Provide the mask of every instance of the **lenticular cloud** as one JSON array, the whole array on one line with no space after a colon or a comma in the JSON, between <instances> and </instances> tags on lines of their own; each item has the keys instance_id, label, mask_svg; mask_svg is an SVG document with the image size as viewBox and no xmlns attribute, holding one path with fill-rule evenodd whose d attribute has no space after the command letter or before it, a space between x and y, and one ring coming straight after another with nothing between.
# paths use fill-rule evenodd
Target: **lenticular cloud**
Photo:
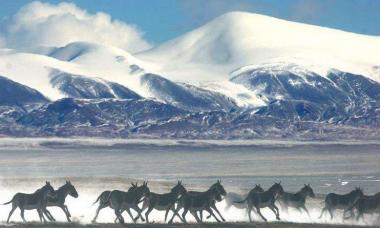
<instances>
[{"instance_id":1,"label":"lenticular cloud","mask_svg":"<svg viewBox=\"0 0 380 228\"><path fill-rule=\"evenodd\" d=\"M63 46L69 43L77 41L92 42L118 47L133 53L141 51L150 47L149 43L143 39L142 34L136 27L120 21L114 20L107 14L100 12L95 14L91 14L71 3L61 3L56 5L38 2L33 2L26 5L4 23L2 27L3 46L17 49L34 46Z\"/></svg>"}]
</instances>

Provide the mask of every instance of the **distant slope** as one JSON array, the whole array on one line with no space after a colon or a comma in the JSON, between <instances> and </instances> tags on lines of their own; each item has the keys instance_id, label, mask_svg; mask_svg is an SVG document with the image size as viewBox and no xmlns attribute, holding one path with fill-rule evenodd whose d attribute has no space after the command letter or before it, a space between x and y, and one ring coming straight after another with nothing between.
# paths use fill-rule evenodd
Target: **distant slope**
<instances>
[{"instance_id":1,"label":"distant slope","mask_svg":"<svg viewBox=\"0 0 380 228\"><path fill-rule=\"evenodd\" d=\"M150 74L146 74L142 76L141 81L142 85L147 88L152 97L172 105L186 110L193 111L201 111L224 110L228 111L229 110L237 107L233 100L219 93L210 91L196 87L191 85L175 83L158 75Z\"/></svg>"},{"instance_id":2,"label":"distant slope","mask_svg":"<svg viewBox=\"0 0 380 228\"><path fill-rule=\"evenodd\" d=\"M361 75L357 75L332 69L326 76L322 76L316 73L295 65L272 65L246 69L231 79L232 82L240 84L244 86L255 93L263 99L267 101L267 105L259 109L256 113L262 115L272 116L284 119L297 119L319 121L324 121L343 122L354 117L363 119L362 121L369 117L368 124L380 116L380 83L372 80Z\"/></svg>"},{"instance_id":3,"label":"distant slope","mask_svg":"<svg viewBox=\"0 0 380 228\"><path fill-rule=\"evenodd\" d=\"M106 80L82 76L78 75L74 75L62 72L58 72L51 76L51 83L53 87L57 88L68 97L77 98L93 99L104 98L110 98L133 99L137 99L141 98L139 95L127 88L117 83L105 81Z\"/></svg>"},{"instance_id":4,"label":"distant slope","mask_svg":"<svg viewBox=\"0 0 380 228\"><path fill-rule=\"evenodd\" d=\"M17 106L29 103L44 103L48 102L48 99L41 94L41 93L36 90L30 88L19 83L13 81L5 77L1 76L0 77L0 105L7 105L11 106L13 105Z\"/></svg>"}]
</instances>

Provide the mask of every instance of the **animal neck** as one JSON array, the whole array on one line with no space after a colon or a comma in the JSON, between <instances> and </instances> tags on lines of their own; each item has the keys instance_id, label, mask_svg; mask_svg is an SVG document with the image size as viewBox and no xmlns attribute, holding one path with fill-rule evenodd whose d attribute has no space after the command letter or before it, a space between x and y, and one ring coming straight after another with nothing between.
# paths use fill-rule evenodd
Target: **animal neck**
<instances>
[{"instance_id":1,"label":"animal neck","mask_svg":"<svg viewBox=\"0 0 380 228\"><path fill-rule=\"evenodd\" d=\"M143 195L144 194L142 190L140 189L136 189L135 193L136 197L136 198L140 199Z\"/></svg>"},{"instance_id":2,"label":"animal neck","mask_svg":"<svg viewBox=\"0 0 380 228\"><path fill-rule=\"evenodd\" d=\"M356 192L355 194L355 191L353 191L347 194L347 195L351 197L355 196Z\"/></svg>"},{"instance_id":3,"label":"animal neck","mask_svg":"<svg viewBox=\"0 0 380 228\"><path fill-rule=\"evenodd\" d=\"M269 193L276 194L277 192L276 188L274 187L276 186L273 186L266 191Z\"/></svg>"},{"instance_id":4,"label":"animal neck","mask_svg":"<svg viewBox=\"0 0 380 228\"><path fill-rule=\"evenodd\" d=\"M207 193L216 192L216 189L214 187L211 187L206 191Z\"/></svg>"},{"instance_id":5,"label":"animal neck","mask_svg":"<svg viewBox=\"0 0 380 228\"><path fill-rule=\"evenodd\" d=\"M35 194L43 197L46 198L48 194L48 192L47 188L42 188L38 190L35 192Z\"/></svg>"},{"instance_id":6,"label":"animal neck","mask_svg":"<svg viewBox=\"0 0 380 228\"><path fill-rule=\"evenodd\" d=\"M56 192L57 195L59 196L63 195L62 196L66 197L69 193L69 189L67 185L64 185L60 187Z\"/></svg>"},{"instance_id":7,"label":"animal neck","mask_svg":"<svg viewBox=\"0 0 380 228\"><path fill-rule=\"evenodd\" d=\"M304 199L307 197L307 191L304 189L302 189L295 194L297 195Z\"/></svg>"},{"instance_id":8,"label":"animal neck","mask_svg":"<svg viewBox=\"0 0 380 228\"><path fill-rule=\"evenodd\" d=\"M177 191L173 190L169 193L176 196L177 196L181 194L180 191Z\"/></svg>"}]
</instances>

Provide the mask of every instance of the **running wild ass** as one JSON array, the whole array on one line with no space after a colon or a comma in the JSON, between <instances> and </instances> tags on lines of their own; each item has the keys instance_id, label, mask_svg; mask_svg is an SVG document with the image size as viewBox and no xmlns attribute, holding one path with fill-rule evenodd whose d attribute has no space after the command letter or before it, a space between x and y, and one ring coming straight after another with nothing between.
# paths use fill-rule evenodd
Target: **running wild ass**
<instances>
[{"instance_id":1,"label":"running wild ass","mask_svg":"<svg viewBox=\"0 0 380 228\"><path fill-rule=\"evenodd\" d=\"M250 222L252 222L251 213L252 209L255 208L257 212L264 221L268 221L267 220L262 214L260 210L262 208L269 207L273 212L276 216L276 220L280 220L279 209L275 206L275 202L279 195L280 196L284 192L282 187L280 181L280 183L276 183L271 186L267 191L261 192L250 192L246 198L242 201L234 202L237 203L242 203L246 202L247 204L247 211L249 218Z\"/></svg>"},{"instance_id":2,"label":"running wild ass","mask_svg":"<svg viewBox=\"0 0 380 228\"><path fill-rule=\"evenodd\" d=\"M197 222L202 222L202 219L199 218L197 212L200 212L202 217L202 211L205 210L210 213L211 216L215 218L216 221L220 222L220 220L216 217L211 208L215 208L216 212L220 214L215 205L215 202L218 201L218 202L222 200L221 196L226 194L226 193L220 181L217 181L217 183L213 184L207 191L203 192L190 192L192 191L186 192L180 198L177 207L172 217L169 222L171 224L176 214L182 207L184 210L182 216L183 221L187 224L186 217L187 212L190 212L195 218Z\"/></svg>"},{"instance_id":3,"label":"running wild ass","mask_svg":"<svg viewBox=\"0 0 380 228\"><path fill-rule=\"evenodd\" d=\"M176 186L172 188L170 192L165 194L159 194L151 192L149 193L147 197L145 197L143 202L142 211L144 211L147 207L148 209L145 214L145 219L147 223L149 223L149 219L148 217L150 213L153 209L160 210L164 210L165 212L165 217L164 222L166 222L168 214L170 210L176 215L183 221L184 221L175 210L175 205L178 200L180 196L184 195L187 192L183 185L181 181L178 181L177 185Z\"/></svg>"},{"instance_id":4,"label":"running wild ass","mask_svg":"<svg viewBox=\"0 0 380 228\"><path fill-rule=\"evenodd\" d=\"M307 185L305 184L303 188L299 191L296 193L292 193L284 192L278 199L278 201L281 206L281 208L287 212L289 207L296 208L301 214L303 209L307 214L310 217L309 211L307 209L305 205L307 196L308 197L315 197L314 191L313 190L309 184Z\"/></svg>"},{"instance_id":5,"label":"running wild ass","mask_svg":"<svg viewBox=\"0 0 380 228\"><path fill-rule=\"evenodd\" d=\"M325 206L322 210L320 215L319 218L322 218L324 214L328 211L330 215L330 219L332 220L333 218L333 214L336 209L340 209L344 210L343 217L345 217L345 215L350 208L355 204L358 199L364 196L363 192L360 188L355 188L354 190L347 194L343 195L332 193L330 193L326 196L325 201Z\"/></svg>"},{"instance_id":6,"label":"running wild ass","mask_svg":"<svg viewBox=\"0 0 380 228\"><path fill-rule=\"evenodd\" d=\"M237 193L231 192L227 193L226 198L225 196L226 205L225 210L227 210L231 208L233 206L236 208L241 209L245 209L247 208L247 204L244 200L251 192L264 192L264 189L260 186L262 185L254 185L256 186L252 189L251 189L249 193L245 195L241 195ZM240 201L244 201L243 203L236 203Z\"/></svg>"},{"instance_id":7,"label":"running wild ass","mask_svg":"<svg viewBox=\"0 0 380 228\"><path fill-rule=\"evenodd\" d=\"M69 195L75 198L79 197L78 196L78 193L74 186L72 185L70 181L66 181L66 183L55 191L56 193L55 197L48 196L47 198L46 207L53 207L53 206L61 208L65 214L68 222L71 222L71 218L70 220L71 215L69 211L67 206L65 204L66 197ZM49 211L46 211L45 214L48 218L51 221L55 221L54 217L51 215Z\"/></svg>"},{"instance_id":8,"label":"running wild ass","mask_svg":"<svg viewBox=\"0 0 380 228\"><path fill-rule=\"evenodd\" d=\"M38 213L41 223L42 221L46 222L46 220L43 215L44 212L47 211L46 207L47 197L51 196L55 197L55 192L53 187L51 186L50 182L46 181L45 185L31 194L21 193L16 193L12 199L12 200L8 202L3 204L4 205L12 203L12 208L9 214L7 221L8 224L10 219L10 218L13 213L17 207L19 207L21 212L21 217L24 222L26 222L25 218L24 217L24 210L31 210L36 209Z\"/></svg>"}]
</instances>

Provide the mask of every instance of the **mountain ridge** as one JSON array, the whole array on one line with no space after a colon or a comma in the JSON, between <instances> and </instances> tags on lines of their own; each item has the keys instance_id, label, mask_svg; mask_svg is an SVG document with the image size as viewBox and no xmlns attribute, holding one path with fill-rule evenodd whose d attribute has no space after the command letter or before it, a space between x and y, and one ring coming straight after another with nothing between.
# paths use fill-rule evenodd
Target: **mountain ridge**
<instances>
[{"instance_id":1,"label":"mountain ridge","mask_svg":"<svg viewBox=\"0 0 380 228\"><path fill-rule=\"evenodd\" d=\"M12 88L22 89L29 96L40 94L35 105L30 104L19 106L15 102L0 104L0 133L12 135L65 135L133 137L238 138L246 138L285 137L322 137L319 129L327 129L330 136L336 131L347 137L355 137L362 131L378 131L380 123L380 37L367 36L279 19L261 15L241 12L232 12L220 16L202 26L144 52L132 54L115 47L86 42L74 42L61 47L31 47L29 52L0 48L0 74L8 78L3 84L4 88L0 97L4 99L12 94Z\"/></svg>"}]
</instances>

